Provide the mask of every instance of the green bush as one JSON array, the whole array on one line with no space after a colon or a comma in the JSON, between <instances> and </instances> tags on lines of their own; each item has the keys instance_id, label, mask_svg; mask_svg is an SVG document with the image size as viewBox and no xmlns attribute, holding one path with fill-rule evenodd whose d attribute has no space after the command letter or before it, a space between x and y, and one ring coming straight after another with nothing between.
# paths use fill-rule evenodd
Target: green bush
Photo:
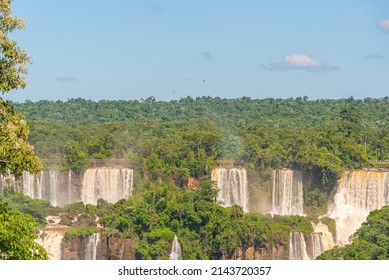
<instances>
[{"instance_id":1,"label":"green bush","mask_svg":"<svg viewBox=\"0 0 389 280\"><path fill-rule=\"evenodd\" d=\"M93 233L97 233L100 232L101 229L96 227L86 227L82 226L84 227L78 227L72 228L67 231L64 236L64 241L66 242L76 237L76 238L80 237L84 238L93 234Z\"/></svg>"}]
</instances>

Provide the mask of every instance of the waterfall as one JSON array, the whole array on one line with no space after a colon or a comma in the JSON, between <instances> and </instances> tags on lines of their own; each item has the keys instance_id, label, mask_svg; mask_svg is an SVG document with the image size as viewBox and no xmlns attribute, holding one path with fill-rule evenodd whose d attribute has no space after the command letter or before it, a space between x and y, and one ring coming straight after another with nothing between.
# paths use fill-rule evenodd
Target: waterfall
<instances>
[{"instance_id":1,"label":"waterfall","mask_svg":"<svg viewBox=\"0 0 389 280\"><path fill-rule=\"evenodd\" d=\"M303 215L303 191L302 176L300 171L284 169L285 170L272 170L272 214L283 215Z\"/></svg>"},{"instance_id":2,"label":"waterfall","mask_svg":"<svg viewBox=\"0 0 389 280\"><path fill-rule=\"evenodd\" d=\"M114 203L121 199L126 197L132 194L133 190L133 170L129 169L107 168L90 168L85 171L83 177L82 184L81 197L82 201L86 204L90 204L97 205L97 201L100 197L104 199L111 203Z\"/></svg>"},{"instance_id":3,"label":"waterfall","mask_svg":"<svg viewBox=\"0 0 389 280\"><path fill-rule=\"evenodd\" d=\"M125 247L123 243L119 251L119 260L122 260L123 259L124 251Z\"/></svg>"},{"instance_id":4,"label":"waterfall","mask_svg":"<svg viewBox=\"0 0 389 280\"><path fill-rule=\"evenodd\" d=\"M335 219L337 227L337 243L344 245L348 243L349 236L356 231L365 220L370 211L381 208L385 205L389 204L389 172L385 171L363 170L355 170L357 171L345 172L338 183L337 192L334 197L333 203L331 204L328 212L328 216Z\"/></svg>"},{"instance_id":5,"label":"waterfall","mask_svg":"<svg viewBox=\"0 0 389 280\"><path fill-rule=\"evenodd\" d=\"M305 239L303 233L299 232L292 231L290 234L289 255L289 259L292 260L309 260L309 258L306 251L306 244Z\"/></svg>"},{"instance_id":6,"label":"waterfall","mask_svg":"<svg viewBox=\"0 0 389 280\"><path fill-rule=\"evenodd\" d=\"M211 180L216 181L219 191L217 200L223 203L224 207L229 207L236 204L243 207L243 211L248 212L248 202L247 179L247 173L245 169L241 168L232 168L228 170L224 168L217 168L213 170L212 169Z\"/></svg>"},{"instance_id":7,"label":"waterfall","mask_svg":"<svg viewBox=\"0 0 389 280\"><path fill-rule=\"evenodd\" d=\"M172 248L171 252L169 256L169 260L182 260L182 254L180 244L179 244L177 236L175 236L172 243Z\"/></svg>"},{"instance_id":8,"label":"waterfall","mask_svg":"<svg viewBox=\"0 0 389 280\"><path fill-rule=\"evenodd\" d=\"M90 237L89 235L89 240L86 248L85 255L85 260L96 260L97 258L97 247L100 241L100 233L93 233Z\"/></svg>"},{"instance_id":9,"label":"waterfall","mask_svg":"<svg viewBox=\"0 0 389 280\"><path fill-rule=\"evenodd\" d=\"M312 259L314 259L325 251L323 242L322 233L318 232L315 232L311 233L312 246L312 250L311 255L312 255Z\"/></svg>"},{"instance_id":10,"label":"waterfall","mask_svg":"<svg viewBox=\"0 0 389 280\"><path fill-rule=\"evenodd\" d=\"M25 171L19 180L15 180L14 175L0 175L0 194L4 189L7 185L17 191L21 192L25 195L35 199L48 199L53 206L64 206L80 199L86 204L90 203L96 205L99 198L103 198L109 202L114 203L123 198L127 197L133 193L133 170L124 168L91 168L84 171L81 181L77 181L78 175L75 180L73 171L69 170L67 174L62 174L57 170L43 170L35 175ZM81 198L78 193L78 189L81 184Z\"/></svg>"},{"instance_id":11,"label":"waterfall","mask_svg":"<svg viewBox=\"0 0 389 280\"><path fill-rule=\"evenodd\" d=\"M314 229L314 233L320 233L320 237L323 251L321 253L327 250L329 250L335 246L334 238L332 233L329 230L327 225L320 221L317 223L311 223Z\"/></svg>"},{"instance_id":12,"label":"waterfall","mask_svg":"<svg viewBox=\"0 0 389 280\"><path fill-rule=\"evenodd\" d=\"M57 190L59 187L59 172L54 170L49 170L49 175L50 193L50 202L53 206L57 206Z\"/></svg>"},{"instance_id":13,"label":"waterfall","mask_svg":"<svg viewBox=\"0 0 389 280\"><path fill-rule=\"evenodd\" d=\"M54 232L40 232L41 237L35 240L38 244L42 246L47 252L50 260L60 260L61 258L61 244L63 237L61 233L53 231Z\"/></svg>"},{"instance_id":14,"label":"waterfall","mask_svg":"<svg viewBox=\"0 0 389 280\"><path fill-rule=\"evenodd\" d=\"M30 174L29 172L25 171L22 176L23 186L22 192L25 195L35 199L44 199L45 194L46 194L44 186L44 171L42 171L38 174Z\"/></svg>"},{"instance_id":15,"label":"waterfall","mask_svg":"<svg viewBox=\"0 0 389 280\"><path fill-rule=\"evenodd\" d=\"M313 223L311 223L314 229L314 231L311 235L312 245L312 250L311 255L313 259L315 259L325 251L329 250L335 246L335 244L333 236L326 225L320 221L317 224L312 222Z\"/></svg>"},{"instance_id":16,"label":"waterfall","mask_svg":"<svg viewBox=\"0 0 389 280\"><path fill-rule=\"evenodd\" d=\"M48 199L53 206L58 206L58 192L60 185L60 172L56 170L43 170L37 174L31 174L27 171L23 172L22 179L22 190L23 194L35 199Z\"/></svg>"},{"instance_id":17,"label":"waterfall","mask_svg":"<svg viewBox=\"0 0 389 280\"><path fill-rule=\"evenodd\" d=\"M3 175L0 174L0 194L3 193L5 188L11 188L16 189L16 183L15 176L14 176L8 172L7 174Z\"/></svg>"},{"instance_id":18,"label":"waterfall","mask_svg":"<svg viewBox=\"0 0 389 280\"><path fill-rule=\"evenodd\" d=\"M47 252L50 260L59 260L62 258L61 243L67 228L59 224L61 220L61 216L47 216L46 219L47 225L45 229L39 231L38 237L35 241L43 247Z\"/></svg>"},{"instance_id":19,"label":"waterfall","mask_svg":"<svg viewBox=\"0 0 389 280\"><path fill-rule=\"evenodd\" d=\"M72 202L72 170L69 170L68 173L68 204L71 204Z\"/></svg>"}]
</instances>

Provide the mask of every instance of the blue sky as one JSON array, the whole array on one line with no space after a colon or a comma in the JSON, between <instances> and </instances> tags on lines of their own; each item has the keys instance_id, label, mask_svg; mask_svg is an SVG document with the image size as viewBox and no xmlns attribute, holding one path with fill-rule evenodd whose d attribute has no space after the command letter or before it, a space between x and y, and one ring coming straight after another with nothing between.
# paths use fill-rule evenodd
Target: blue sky
<instances>
[{"instance_id":1,"label":"blue sky","mask_svg":"<svg viewBox=\"0 0 389 280\"><path fill-rule=\"evenodd\" d=\"M32 0L13 0L14 14L26 20L26 29L12 34L22 48L27 49L33 58L33 64L29 66L26 88L2 96L15 101L48 99L55 100L81 97L87 99L139 99L153 96L158 100L169 100L189 96L216 96L231 98L246 96L254 98L287 98L307 95L310 99L327 98L348 98L382 97L389 95L389 0L293 0L242 0L238 1L218 0L176 1L118 0L114 1L90 0Z\"/></svg>"}]
</instances>

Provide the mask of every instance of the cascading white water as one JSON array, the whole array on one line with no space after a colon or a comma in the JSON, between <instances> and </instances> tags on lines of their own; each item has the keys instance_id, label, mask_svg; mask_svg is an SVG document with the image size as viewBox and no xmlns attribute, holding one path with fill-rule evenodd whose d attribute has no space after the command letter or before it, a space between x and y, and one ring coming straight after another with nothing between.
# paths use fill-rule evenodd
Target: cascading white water
<instances>
[{"instance_id":1,"label":"cascading white water","mask_svg":"<svg viewBox=\"0 0 389 280\"><path fill-rule=\"evenodd\" d=\"M247 173L245 169L241 168L232 168L228 170L224 168L217 168L212 171L211 176L211 180L216 181L219 191L217 200L223 203L224 207L228 207L236 205L242 206L244 212L249 212L248 202L247 179Z\"/></svg>"},{"instance_id":2,"label":"cascading white water","mask_svg":"<svg viewBox=\"0 0 389 280\"><path fill-rule=\"evenodd\" d=\"M335 219L337 228L337 243L344 245L348 243L349 236L356 231L365 220L370 211L381 208L385 205L389 204L389 172L385 171L367 170L357 170L350 172L345 172L338 183L337 192L334 197L334 200L329 209L328 216Z\"/></svg>"},{"instance_id":3,"label":"cascading white water","mask_svg":"<svg viewBox=\"0 0 389 280\"><path fill-rule=\"evenodd\" d=\"M305 239L303 233L294 231L293 230L290 234L289 255L289 259L292 260L307 260L311 259L308 256L306 249L306 244Z\"/></svg>"},{"instance_id":4,"label":"cascading white water","mask_svg":"<svg viewBox=\"0 0 389 280\"><path fill-rule=\"evenodd\" d=\"M31 174L25 171L22 176L22 190L23 194L35 199L48 199L53 206L58 206L58 191L60 184L59 177L60 179L60 172L56 170L44 170L37 174Z\"/></svg>"},{"instance_id":5,"label":"cascading white water","mask_svg":"<svg viewBox=\"0 0 389 280\"><path fill-rule=\"evenodd\" d=\"M3 193L5 188L9 188L16 189L16 183L15 176L13 176L13 175L9 173L5 175L1 175L0 173L0 193Z\"/></svg>"},{"instance_id":6,"label":"cascading white water","mask_svg":"<svg viewBox=\"0 0 389 280\"><path fill-rule=\"evenodd\" d=\"M90 204L97 205L97 201L100 197L104 199L111 203L114 203L121 199L126 197L132 194L133 190L133 170L129 169L107 168L88 168L83 175L82 185L81 196L82 201L86 204Z\"/></svg>"},{"instance_id":7,"label":"cascading white water","mask_svg":"<svg viewBox=\"0 0 389 280\"><path fill-rule=\"evenodd\" d=\"M50 260L60 260L61 258L61 244L63 237L64 236L57 232L46 233L46 231L41 238L34 240L43 247L47 252ZM42 235L42 233L39 234Z\"/></svg>"},{"instance_id":8,"label":"cascading white water","mask_svg":"<svg viewBox=\"0 0 389 280\"><path fill-rule=\"evenodd\" d=\"M44 199L46 194L44 186L44 171L39 172L41 173L35 174L30 174L29 172L25 171L22 176L23 188L22 187L23 193L23 194L32 198L37 199Z\"/></svg>"},{"instance_id":9,"label":"cascading white water","mask_svg":"<svg viewBox=\"0 0 389 280\"><path fill-rule=\"evenodd\" d=\"M332 233L329 230L327 225L320 221L317 223L311 223L314 229L314 233L319 233L320 235L321 242L323 251L321 253L327 250L329 250L335 246L334 238Z\"/></svg>"},{"instance_id":10,"label":"cascading white water","mask_svg":"<svg viewBox=\"0 0 389 280\"><path fill-rule=\"evenodd\" d=\"M318 232L314 232L312 233L311 234L312 246L312 250L311 254L313 259L314 259L325 251L322 237L322 233Z\"/></svg>"},{"instance_id":11,"label":"cascading white water","mask_svg":"<svg viewBox=\"0 0 389 280\"><path fill-rule=\"evenodd\" d=\"M272 209L271 213L278 215L303 215L303 191L302 176L300 171L294 170L285 169L281 170L272 170Z\"/></svg>"},{"instance_id":12,"label":"cascading white water","mask_svg":"<svg viewBox=\"0 0 389 280\"><path fill-rule=\"evenodd\" d=\"M68 173L68 204L71 204L72 202L72 170L69 170Z\"/></svg>"},{"instance_id":13,"label":"cascading white water","mask_svg":"<svg viewBox=\"0 0 389 280\"><path fill-rule=\"evenodd\" d=\"M49 170L49 181L50 187L49 185L50 191L50 202L53 206L57 206L57 191L59 187L59 172L54 170Z\"/></svg>"},{"instance_id":14,"label":"cascading white water","mask_svg":"<svg viewBox=\"0 0 389 280\"><path fill-rule=\"evenodd\" d=\"M97 249L100 242L100 233L93 233L90 237L89 235L89 240L86 248L85 255L85 260L96 260L97 258Z\"/></svg>"},{"instance_id":15,"label":"cascading white water","mask_svg":"<svg viewBox=\"0 0 389 280\"><path fill-rule=\"evenodd\" d=\"M179 244L177 236L175 236L172 243L172 248L171 252L169 256L169 260L182 260L182 254L180 244Z\"/></svg>"},{"instance_id":16,"label":"cascading white water","mask_svg":"<svg viewBox=\"0 0 389 280\"><path fill-rule=\"evenodd\" d=\"M120 249L119 252L119 260L122 260L123 259L124 251L125 248L124 244L123 244Z\"/></svg>"},{"instance_id":17,"label":"cascading white water","mask_svg":"<svg viewBox=\"0 0 389 280\"><path fill-rule=\"evenodd\" d=\"M60 260L62 256L61 245L62 240L66 231L64 226L60 225L61 217L59 216L47 216L46 218L47 224L46 228L39 231L38 237L35 241L43 247L47 252L50 260Z\"/></svg>"},{"instance_id":18,"label":"cascading white water","mask_svg":"<svg viewBox=\"0 0 389 280\"><path fill-rule=\"evenodd\" d=\"M48 199L53 206L63 206L74 202L79 199L73 192L74 188L79 186L76 182L73 186L73 174L71 170L68 171L67 178L61 174L58 170L44 170L37 174L31 174L28 172L23 172L21 179L16 181L14 175L0 175L0 191L2 192L5 187L10 187L34 199ZM82 177L81 188L81 200L86 204L88 203L96 205L99 198L103 198L109 202L113 203L132 194L133 190L133 170L124 168L90 168L85 171Z\"/></svg>"}]
</instances>

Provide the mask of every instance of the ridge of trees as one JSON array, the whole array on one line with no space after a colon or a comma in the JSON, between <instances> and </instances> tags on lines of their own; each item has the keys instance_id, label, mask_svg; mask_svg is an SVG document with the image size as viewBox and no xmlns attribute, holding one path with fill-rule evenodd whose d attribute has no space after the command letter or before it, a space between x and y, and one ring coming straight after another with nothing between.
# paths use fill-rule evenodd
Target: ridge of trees
<instances>
[{"instance_id":1,"label":"ridge of trees","mask_svg":"<svg viewBox=\"0 0 389 280\"><path fill-rule=\"evenodd\" d=\"M63 101L52 101L44 100L33 102L28 100L22 103L14 103L14 106L24 114L28 120L43 122L68 122L86 124L100 124L124 121L171 121L182 120L186 121L203 120L212 121L220 125L232 127L253 126L259 125L268 127L287 128L309 128L322 126L340 119L339 111L349 103L361 112L361 125L365 128L389 128L389 122L386 118L389 114L389 97L357 99L352 97L345 99L326 99L310 100L306 97L282 99L278 98L254 99L247 97L232 99L206 96L193 98L188 96L179 100L165 101L158 101L153 97L140 100L107 100L93 101L80 98Z\"/></svg>"}]
</instances>

